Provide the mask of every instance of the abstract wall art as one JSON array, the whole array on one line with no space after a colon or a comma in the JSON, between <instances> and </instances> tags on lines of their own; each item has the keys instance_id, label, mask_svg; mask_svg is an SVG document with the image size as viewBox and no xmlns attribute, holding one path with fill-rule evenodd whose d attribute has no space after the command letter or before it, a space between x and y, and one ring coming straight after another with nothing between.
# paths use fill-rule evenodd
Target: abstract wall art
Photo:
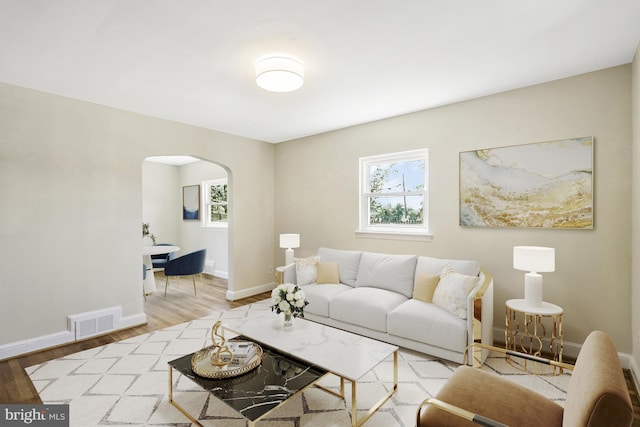
<instances>
[{"instance_id":1,"label":"abstract wall art","mask_svg":"<svg viewBox=\"0 0 640 427\"><path fill-rule=\"evenodd\" d=\"M592 136L570 139L461 152L459 156L459 175L460 225L475 227L504 227L570 229L593 229L593 157L594 141Z\"/></svg>"},{"instance_id":2,"label":"abstract wall art","mask_svg":"<svg viewBox=\"0 0 640 427\"><path fill-rule=\"evenodd\" d=\"M199 220L200 204L200 185L192 185L188 186L183 186L183 220Z\"/></svg>"}]
</instances>

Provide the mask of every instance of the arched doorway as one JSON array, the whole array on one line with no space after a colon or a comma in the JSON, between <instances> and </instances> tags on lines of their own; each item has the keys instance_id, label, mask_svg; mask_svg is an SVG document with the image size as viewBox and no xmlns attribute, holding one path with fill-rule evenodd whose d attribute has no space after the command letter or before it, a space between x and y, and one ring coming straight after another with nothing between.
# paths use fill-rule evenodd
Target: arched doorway
<instances>
[{"instance_id":1,"label":"arched doorway","mask_svg":"<svg viewBox=\"0 0 640 427\"><path fill-rule=\"evenodd\" d=\"M224 166L208 160L189 156L154 156L144 159L142 167L142 212L143 224L148 224L149 231L155 238L155 243L171 243L181 247L179 255L203 248L207 248L207 259L205 265L205 273L217 277L229 280L230 250L229 229L231 223L226 203L221 197L228 198L230 189L230 171ZM197 212L196 216L184 213L185 204L190 204L187 209L193 211L194 193ZM212 194L216 197L212 204Z\"/></svg>"}]
</instances>

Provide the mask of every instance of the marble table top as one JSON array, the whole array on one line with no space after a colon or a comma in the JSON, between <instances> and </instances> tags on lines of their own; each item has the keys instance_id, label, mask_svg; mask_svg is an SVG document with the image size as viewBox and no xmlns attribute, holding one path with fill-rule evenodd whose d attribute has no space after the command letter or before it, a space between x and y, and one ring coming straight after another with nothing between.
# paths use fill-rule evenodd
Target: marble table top
<instances>
[{"instance_id":1,"label":"marble table top","mask_svg":"<svg viewBox=\"0 0 640 427\"><path fill-rule=\"evenodd\" d=\"M350 381L357 381L384 360L398 350L397 346L385 343L301 318L294 319L294 324L290 327L283 326L282 317L270 312L269 315L228 320L223 321L223 327L232 332L246 336L252 340L266 345L322 368Z\"/></svg>"}]
</instances>

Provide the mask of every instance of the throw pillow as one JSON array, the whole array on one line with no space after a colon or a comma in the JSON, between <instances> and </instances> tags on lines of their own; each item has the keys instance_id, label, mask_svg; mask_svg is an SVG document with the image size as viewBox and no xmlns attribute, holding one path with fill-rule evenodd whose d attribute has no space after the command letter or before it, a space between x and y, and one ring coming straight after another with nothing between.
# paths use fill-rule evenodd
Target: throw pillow
<instances>
[{"instance_id":1,"label":"throw pillow","mask_svg":"<svg viewBox=\"0 0 640 427\"><path fill-rule=\"evenodd\" d=\"M440 280L440 276L436 275L432 275L428 273L423 272L418 274L415 281L413 293L413 299L421 300L428 303L432 303L435 290Z\"/></svg>"},{"instance_id":2,"label":"throw pillow","mask_svg":"<svg viewBox=\"0 0 640 427\"><path fill-rule=\"evenodd\" d=\"M316 282L317 274L317 264L320 259L319 255L306 258L294 258L296 273L297 285L301 286L309 284Z\"/></svg>"},{"instance_id":3,"label":"throw pillow","mask_svg":"<svg viewBox=\"0 0 640 427\"><path fill-rule=\"evenodd\" d=\"M479 283L479 277L465 275L457 273L448 268L441 276L433 297L433 303L438 306L454 314L462 319L467 319L467 298L470 293Z\"/></svg>"},{"instance_id":4,"label":"throw pillow","mask_svg":"<svg viewBox=\"0 0 640 427\"><path fill-rule=\"evenodd\" d=\"M317 262L317 278L316 283L319 284L326 284L324 283L336 284L340 283L339 274L339 264L336 262Z\"/></svg>"}]
</instances>

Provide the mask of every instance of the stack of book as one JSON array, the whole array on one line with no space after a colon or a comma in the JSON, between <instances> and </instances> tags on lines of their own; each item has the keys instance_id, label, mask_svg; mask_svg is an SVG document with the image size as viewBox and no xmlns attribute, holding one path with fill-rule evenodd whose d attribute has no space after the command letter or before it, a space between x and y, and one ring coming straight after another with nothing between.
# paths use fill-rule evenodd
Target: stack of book
<instances>
[{"instance_id":1,"label":"stack of book","mask_svg":"<svg viewBox=\"0 0 640 427\"><path fill-rule=\"evenodd\" d=\"M233 358L228 356L230 355L226 354L221 355L221 359L225 362L229 363L229 365L236 365L241 366L251 361L252 358L256 355L257 351L255 346L253 342L249 341L228 341L227 345L229 349L233 354Z\"/></svg>"}]
</instances>

